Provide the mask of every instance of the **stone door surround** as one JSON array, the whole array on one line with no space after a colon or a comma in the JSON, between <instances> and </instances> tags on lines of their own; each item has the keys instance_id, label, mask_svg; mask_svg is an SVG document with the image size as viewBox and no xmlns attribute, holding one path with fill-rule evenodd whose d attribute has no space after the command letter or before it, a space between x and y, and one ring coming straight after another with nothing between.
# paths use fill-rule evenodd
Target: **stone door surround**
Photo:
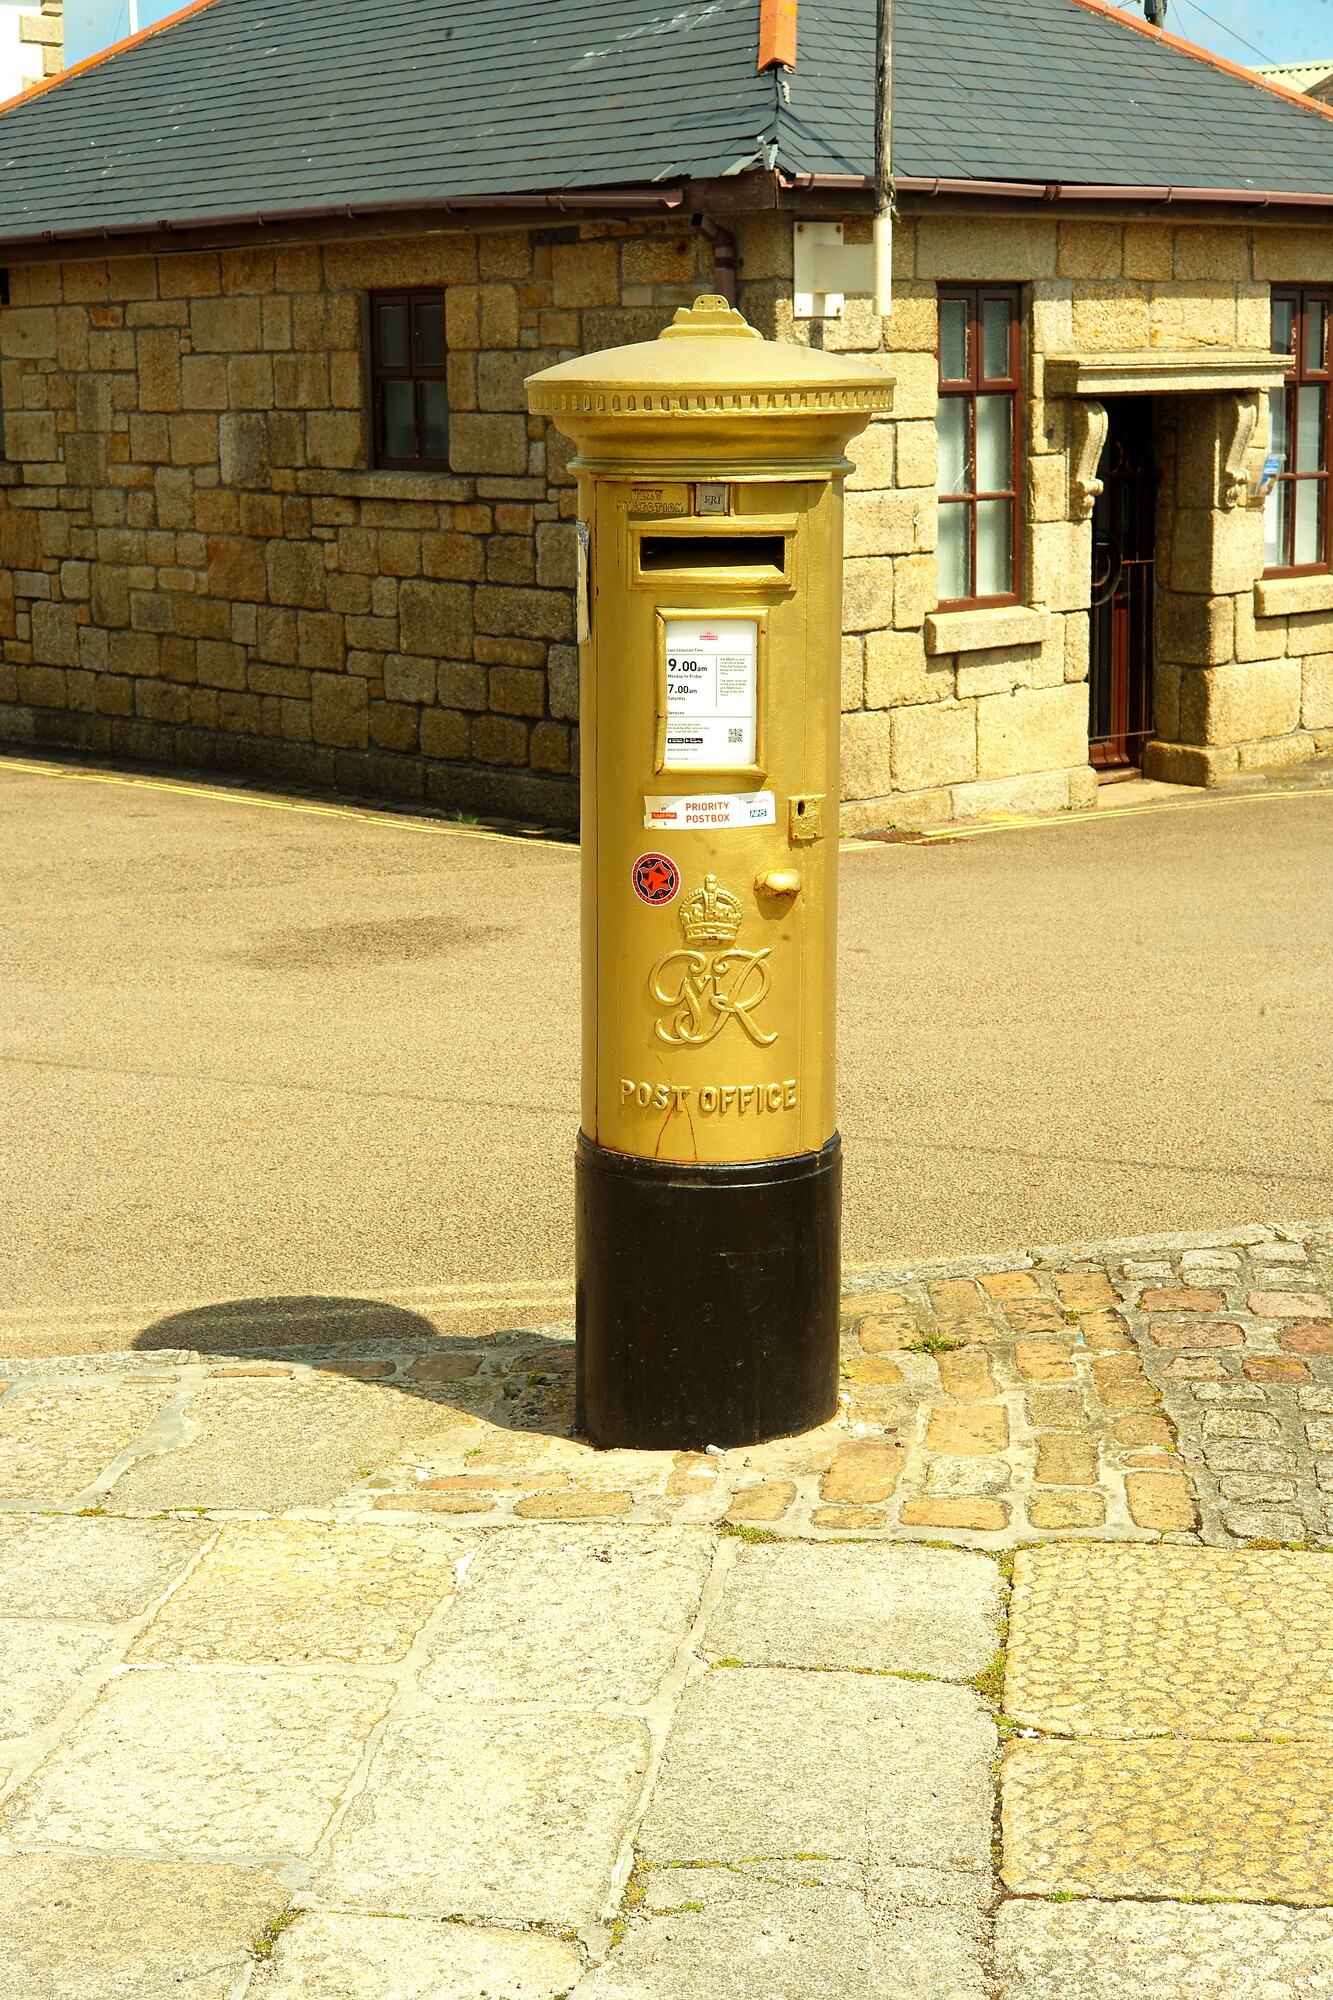
<instances>
[{"instance_id":1,"label":"stone door surround","mask_svg":"<svg viewBox=\"0 0 1333 2000\"><path fill-rule=\"evenodd\" d=\"M1245 492L1244 461L1257 425L1259 395L1281 385L1289 365L1286 355L1217 348L1179 351L1132 350L1081 355L1053 353L1045 358L1045 393L1078 398L1071 463L1071 512L1076 519L1088 519L1102 486L1096 472L1106 440L1108 424L1103 399L1112 395L1203 393L1231 393L1234 397L1217 504L1228 511L1243 503Z\"/></svg>"}]
</instances>

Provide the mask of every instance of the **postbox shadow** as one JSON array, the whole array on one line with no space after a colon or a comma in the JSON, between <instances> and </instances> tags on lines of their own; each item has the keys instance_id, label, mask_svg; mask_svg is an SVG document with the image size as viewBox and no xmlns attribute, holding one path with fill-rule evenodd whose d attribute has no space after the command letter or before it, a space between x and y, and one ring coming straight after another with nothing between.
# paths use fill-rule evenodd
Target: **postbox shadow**
<instances>
[{"instance_id":1,"label":"postbox shadow","mask_svg":"<svg viewBox=\"0 0 1333 2000\"><path fill-rule=\"evenodd\" d=\"M446 1334L427 1316L384 1300L318 1295L281 1295L220 1301L165 1315L144 1328L130 1344L135 1351L179 1350L197 1354L206 1362L305 1364L318 1371L426 1400L440 1407L443 1427L450 1406L486 1417L501 1428L568 1437L573 1429L573 1344L564 1331L502 1324Z\"/></svg>"},{"instance_id":2,"label":"postbox shadow","mask_svg":"<svg viewBox=\"0 0 1333 2000\"><path fill-rule=\"evenodd\" d=\"M379 1300L296 1294L220 1301L163 1316L144 1330L133 1343L136 1350L186 1349L204 1354L242 1358L294 1358L291 1350L333 1349L349 1352L361 1346L404 1341L441 1341L433 1322L407 1309Z\"/></svg>"}]
</instances>

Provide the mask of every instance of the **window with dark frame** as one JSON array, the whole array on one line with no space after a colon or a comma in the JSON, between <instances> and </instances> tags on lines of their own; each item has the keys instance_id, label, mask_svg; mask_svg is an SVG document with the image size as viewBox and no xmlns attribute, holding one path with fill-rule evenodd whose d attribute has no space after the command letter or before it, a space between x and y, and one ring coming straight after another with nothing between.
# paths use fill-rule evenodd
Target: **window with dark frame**
<instances>
[{"instance_id":1,"label":"window with dark frame","mask_svg":"<svg viewBox=\"0 0 1333 2000\"><path fill-rule=\"evenodd\" d=\"M980 606L1018 602L1022 528L1020 507L1021 295L1018 287L950 286L939 289L938 495L939 499L938 584L942 607Z\"/></svg>"},{"instance_id":2,"label":"window with dark frame","mask_svg":"<svg viewBox=\"0 0 1333 2000\"><path fill-rule=\"evenodd\" d=\"M444 290L380 291L370 294L370 321L374 464L384 469L449 469L449 435Z\"/></svg>"},{"instance_id":3,"label":"window with dark frame","mask_svg":"<svg viewBox=\"0 0 1333 2000\"><path fill-rule=\"evenodd\" d=\"M1328 448L1330 374L1329 369L1330 316L1333 312L1333 289L1274 289L1272 296L1272 347L1292 360L1282 388L1270 391L1269 455L1281 461L1265 506L1265 573L1295 574L1333 567L1333 523L1330 519Z\"/></svg>"}]
</instances>

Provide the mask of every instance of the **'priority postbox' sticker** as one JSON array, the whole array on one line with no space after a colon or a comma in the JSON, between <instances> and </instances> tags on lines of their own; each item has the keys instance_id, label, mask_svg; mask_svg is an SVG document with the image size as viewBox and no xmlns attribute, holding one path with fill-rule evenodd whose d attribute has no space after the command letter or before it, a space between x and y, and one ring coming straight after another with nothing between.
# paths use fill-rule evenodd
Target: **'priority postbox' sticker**
<instances>
[{"instance_id":1,"label":"'priority postbox' sticker","mask_svg":"<svg viewBox=\"0 0 1333 2000\"><path fill-rule=\"evenodd\" d=\"M633 865L632 876L633 889L641 901L652 906L668 905L677 895L680 885L679 869L670 858L660 853L652 852L641 855Z\"/></svg>"}]
</instances>

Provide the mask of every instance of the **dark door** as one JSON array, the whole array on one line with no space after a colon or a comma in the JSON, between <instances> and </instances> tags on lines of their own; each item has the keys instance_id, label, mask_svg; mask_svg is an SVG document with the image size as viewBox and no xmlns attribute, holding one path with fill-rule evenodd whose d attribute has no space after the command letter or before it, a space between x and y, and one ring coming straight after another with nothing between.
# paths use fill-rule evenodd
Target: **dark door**
<instances>
[{"instance_id":1,"label":"dark door","mask_svg":"<svg viewBox=\"0 0 1333 2000\"><path fill-rule=\"evenodd\" d=\"M1090 680L1090 762L1108 772L1137 766L1152 728L1155 484L1151 398L1108 398L1109 430L1101 466L1104 489L1094 508Z\"/></svg>"}]
</instances>

